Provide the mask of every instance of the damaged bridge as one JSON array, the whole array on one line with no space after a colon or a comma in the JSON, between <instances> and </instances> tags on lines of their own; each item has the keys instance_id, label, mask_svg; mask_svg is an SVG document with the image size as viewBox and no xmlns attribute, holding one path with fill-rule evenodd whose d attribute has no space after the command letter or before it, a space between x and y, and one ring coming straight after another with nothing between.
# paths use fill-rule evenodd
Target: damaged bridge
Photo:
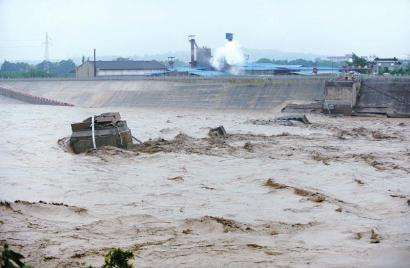
<instances>
[{"instance_id":1,"label":"damaged bridge","mask_svg":"<svg viewBox=\"0 0 410 268\"><path fill-rule=\"evenodd\" d=\"M325 83L324 96L324 102L323 106L324 110L332 113L336 113L348 115L385 115L391 117L410 117L410 79L394 78L387 79L375 78L365 79L359 81L329 81Z\"/></svg>"},{"instance_id":2,"label":"damaged bridge","mask_svg":"<svg viewBox=\"0 0 410 268\"><path fill-rule=\"evenodd\" d=\"M391 117L410 117L410 79L369 79L361 81L361 84L359 94L357 98L357 103L354 108L355 113L360 114L384 114Z\"/></svg>"},{"instance_id":3,"label":"damaged bridge","mask_svg":"<svg viewBox=\"0 0 410 268\"><path fill-rule=\"evenodd\" d=\"M362 116L368 116L381 115L391 117L410 117L410 79L406 78L377 78L374 77L360 80L329 80L325 82L323 92L323 99L312 103L296 104L292 103L287 105L282 111L287 112L320 112L330 114L355 115Z\"/></svg>"}]
</instances>

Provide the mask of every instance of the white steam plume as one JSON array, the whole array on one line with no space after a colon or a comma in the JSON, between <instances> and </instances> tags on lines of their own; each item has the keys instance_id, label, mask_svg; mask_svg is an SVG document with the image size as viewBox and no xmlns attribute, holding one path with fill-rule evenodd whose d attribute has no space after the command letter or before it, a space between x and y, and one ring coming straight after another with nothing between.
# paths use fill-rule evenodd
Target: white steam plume
<instances>
[{"instance_id":1,"label":"white steam plume","mask_svg":"<svg viewBox=\"0 0 410 268\"><path fill-rule=\"evenodd\" d=\"M219 70L223 70L228 67L228 71L232 73L236 74L240 71L240 67L245 61L245 57L240 45L234 40L226 43L224 46L217 49L212 59L211 60L211 64L215 69Z\"/></svg>"}]
</instances>

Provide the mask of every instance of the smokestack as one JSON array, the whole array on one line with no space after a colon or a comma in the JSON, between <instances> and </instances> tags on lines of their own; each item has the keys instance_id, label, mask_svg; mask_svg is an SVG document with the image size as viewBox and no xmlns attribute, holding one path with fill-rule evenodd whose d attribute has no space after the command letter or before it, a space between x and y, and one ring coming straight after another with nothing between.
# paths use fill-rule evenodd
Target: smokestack
<instances>
[{"instance_id":1,"label":"smokestack","mask_svg":"<svg viewBox=\"0 0 410 268\"><path fill-rule=\"evenodd\" d=\"M94 77L96 77L96 49L93 50L93 54L94 68Z\"/></svg>"},{"instance_id":2,"label":"smokestack","mask_svg":"<svg viewBox=\"0 0 410 268\"><path fill-rule=\"evenodd\" d=\"M193 67L191 68L196 67L195 54L195 47L197 47L197 45L195 39L195 35L189 35L189 37L188 35L189 41L191 45L191 57L190 66Z\"/></svg>"},{"instance_id":3,"label":"smokestack","mask_svg":"<svg viewBox=\"0 0 410 268\"><path fill-rule=\"evenodd\" d=\"M230 43L233 39L233 33L226 33L226 38Z\"/></svg>"}]
</instances>

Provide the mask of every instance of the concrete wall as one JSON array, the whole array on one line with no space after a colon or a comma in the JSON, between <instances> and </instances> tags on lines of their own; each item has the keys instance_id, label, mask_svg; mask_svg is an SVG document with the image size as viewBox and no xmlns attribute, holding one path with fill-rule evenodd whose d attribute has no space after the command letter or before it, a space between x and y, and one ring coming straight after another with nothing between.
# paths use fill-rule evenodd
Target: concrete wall
<instances>
[{"instance_id":1,"label":"concrete wall","mask_svg":"<svg viewBox=\"0 0 410 268\"><path fill-rule=\"evenodd\" d=\"M86 62L85 62L81 65L76 68L76 77L79 78L90 78L94 77L94 66L92 62L88 61Z\"/></svg>"},{"instance_id":2,"label":"concrete wall","mask_svg":"<svg viewBox=\"0 0 410 268\"><path fill-rule=\"evenodd\" d=\"M38 96L82 106L104 107L109 106L140 107L169 107L192 108L229 109L271 109L286 101L299 102L311 102L317 100L324 100L325 77L277 76L268 78L243 77L210 79L198 78L180 78L176 77L162 78L144 78L128 80L122 78L118 80L50 80L39 79L27 80L0 80L0 87L8 88ZM394 116L410 116L410 79L374 78L362 80L362 83L354 110L359 113L373 113L388 114ZM349 102L354 92L341 90L330 93L329 98Z\"/></svg>"},{"instance_id":3,"label":"concrete wall","mask_svg":"<svg viewBox=\"0 0 410 268\"><path fill-rule=\"evenodd\" d=\"M356 101L356 89L357 87L353 84L356 84L352 81L338 81L336 82L326 82L324 91L325 97L325 101L328 103L346 105L352 107L355 105Z\"/></svg>"},{"instance_id":4,"label":"concrete wall","mask_svg":"<svg viewBox=\"0 0 410 268\"><path fill-rule=\"evenodd\" d=\"M410 79L367 79L362 82L356 110L365 112L374 111L384 111L391 116L410 116Z\"/></svg>"},{"instance_id":5,"label":"concrete wall","mask_svg":"<svg viewBox=\"0 0 410 268\"><path fill-rule=\"evenodd\" d=\"M92 80L88 81L68 80L60 80L51 81L43 80L21 81L0 81L0 86L26 92L31 94L67 102L79 106L91 106L95 107L114 106L141 107L170 107L193 108L234 109L268 109L273 108L285 101L311 101L323 99L323 91L325 78L315 77L306 77L289 76L273 78L234 78L212 79L147 79L125 80Z\"/></svg>"}]
</instances>

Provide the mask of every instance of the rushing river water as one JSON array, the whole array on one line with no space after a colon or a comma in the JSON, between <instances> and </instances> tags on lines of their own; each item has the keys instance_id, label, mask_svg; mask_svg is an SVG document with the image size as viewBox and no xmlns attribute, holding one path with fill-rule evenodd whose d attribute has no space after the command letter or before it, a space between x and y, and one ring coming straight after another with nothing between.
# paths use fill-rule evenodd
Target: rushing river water
<instances>
[{"instance_id":1,"label":"rushing river water","mask_svg":"<svg viewBox=\"0 0 410 268\"><path fill-rule=\"evenodd\" d=\"M20 246L34 266L78 265L82 263L99 264L105 248L112 246L130 247L138 244L138 263L142 266L184 266L229 265L233 266L274 265L306 266L308 262L316 266L403 265L409 260L409 211L406 202L410 194L409 138L410 122L406 119L334 118L311 116L312 125L287 126L251 123L250 119L270 119L276 111L266 112L187 110L61 107L24 105L4 102L0 104L0 182L0 200L14 200L58 202L86 209L86 213L81 215L56 207L34 203L27 208L20 204L13 204L20 209L20 215L2 211L5 224L0 226L2 239ZM119 111L128 124L134 136L144 140L159 138L172 139L180 132L197 139L206 137L210 127L224 125L228 133L234 133L239 138L229 141L229 149L207 148L195 153L177 152L133 155L126 152L106 155L75 155L67 152L57 144L58 139L71 135L70 123L81 121L91 115L110 111ZM317 203L292 192L295 187L323 194L326 199ZM282 189L271 189L263 184L270 178L287 186ZM375 229L383 239L377 244L369 243L371 229ZM221 217L234 221L228 224L212 217ZM23 221L29 221L33 227L19 226ZM245 150L245 142L250 142L253 149ZM44 261L43 256L54 256L50 262ZM77 259L73 258L79 251L82 255ZM360 232L363 239L354 239Z\"/></svg>"}]
</instances>

